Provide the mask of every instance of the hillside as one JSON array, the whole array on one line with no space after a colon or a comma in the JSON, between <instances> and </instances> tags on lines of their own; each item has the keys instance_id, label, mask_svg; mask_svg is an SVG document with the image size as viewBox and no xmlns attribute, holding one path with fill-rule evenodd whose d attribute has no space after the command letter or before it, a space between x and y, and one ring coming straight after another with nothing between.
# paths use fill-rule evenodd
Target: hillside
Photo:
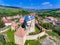
<instances>
[{"instance_id":1,"label":"hillside","mask_svg":"<svg viewBox=\"0 0 60 45\"><path fill-rule=\"evenodd\" d=\"M4 6L0 5L0 15L5 15L3 16L7 15L5 16L11 16L19 14L24 14L22 13L26 14L25 13L27 14L29 12L33 12L38 13L36 14L43 17L48 16L60 17L60 9L43 9L39 10L31 9L26 9L17 7L9 6Z\"/></svg>"},{"instance_id":2,"label":"hillside","mask_svg":"<svg viewBox=\"0 0 60 45\"><path fill-rule=\"evenodd\" d=\"M0 4L0 16L13 16L18 14L22 14L23 15L28 13L28 11L27 11L22 8L15 7L9 6L1 6Z\"/></svg>"},{"instance_id":3,"label":"hillside","mask_svg":"<svg viewBox=\"0 0 60 45\"><path fill-rule=\"evenodd\" d=\"M37 15L44 17L47 16L59 17L60 17L60 9L46 9L48 10L43 10L39 11L41 10L35 12L37 12Z\"/></svg>"}]
</instances>

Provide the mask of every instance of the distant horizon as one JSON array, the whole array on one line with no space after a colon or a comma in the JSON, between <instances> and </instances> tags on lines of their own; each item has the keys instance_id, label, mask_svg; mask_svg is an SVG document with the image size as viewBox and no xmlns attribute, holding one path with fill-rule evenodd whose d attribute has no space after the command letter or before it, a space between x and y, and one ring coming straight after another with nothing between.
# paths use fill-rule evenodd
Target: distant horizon
<instances>
[{"instance_id":1,"label":"distant horizon","mask_svg":"<svg viewBox=\"0 0 60 45\"><path fill-rule=\"evenodd\" d=\"M11 6L0 5L0 7L3 6L1 7L12 8L18 8L16 9L20 8L25 9L29 9L31 8L25 8L21 7ZM31 9L32 10L50 10L51 9ZM60 9L60 8L50 8L52 9L51 10L55 9Z\"/></svg>"},{"instance_id":2,"label":"distant horizon","mask_svg":"<svg viewBox=\"0 0 60 45\"><path fill-rule=\"evenodd\" d=\"M22 8L27 9L39 9L37 10L42 9L55 9L60 8L60 0L8 0L10 1L6 0L0 0L0 5L6 6L10 6Z\"/></svg>"}]
</instances>

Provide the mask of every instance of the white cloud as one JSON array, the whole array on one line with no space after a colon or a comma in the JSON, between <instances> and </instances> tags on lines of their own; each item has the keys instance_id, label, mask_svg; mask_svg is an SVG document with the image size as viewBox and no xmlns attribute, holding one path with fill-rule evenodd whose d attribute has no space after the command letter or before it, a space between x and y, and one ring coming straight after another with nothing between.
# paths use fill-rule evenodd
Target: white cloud
<instances>
[{"instance_id":1,"label":"white cloud","mask_svg":"<svg viewBox=\"0 0 60 45\"><path fill-rule=\"evenodd\" d=\"M1 5L5 6L3 5L10 6L12 5L8 4L3 4L5 3L1 4Z\"/></svg>"},{"instance_id":2,"label":"white cloud","mask_svg":"<svg viewBox=\"0 0 60 45\"><path fill-rule=\"evenodd\" d=\"M29 6L25 6L22 8L29 8L30 9L35 7Z\"/></svg>"},{"instance_id":3,"label":"white cloud","mask_svg":"<svg viewBox=\"0 0 60 45\"><path fill-rule=\"evenodd\" d=\"M42 5L46 5L51 3L50 2L43 2Z\"/></svg>"},{"instance_id":4,"label":"white cloud","mask_svg":"<svg viewBox=\"0 0 60 45\"><path fill-rule=\"evenodd\" d=\"M39 6L25 6L22 8L32 9L39 9L41 7ZM36 8L36 7L37 7L38 8Z\"/></svg>"},{"instance_id":5,"label":"white cloud","mask_svg":"<svg viewBox=\"0 0 60 45\"><path fill-rule=\"evenodd\" d=\"M49 2L43 2L42 5L49 6L54 6Z\"/></svg>"}]
</instances>

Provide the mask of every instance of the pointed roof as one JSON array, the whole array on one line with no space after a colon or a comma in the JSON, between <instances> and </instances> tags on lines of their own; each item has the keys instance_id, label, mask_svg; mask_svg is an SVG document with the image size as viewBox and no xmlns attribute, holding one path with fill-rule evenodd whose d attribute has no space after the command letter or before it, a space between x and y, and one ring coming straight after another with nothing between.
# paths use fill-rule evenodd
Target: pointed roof
<instances>
[{"instance_id":1,"label":"pointed roof","mask_svg":"<svg viewBox=\"0 0 60 45\"><path fill-rule=\"evenodd\" d=\"M20 27L16 30L15 35L19 37L23 37L27 34L26 33L22 27Z\"/></svg>"}]
</instances>

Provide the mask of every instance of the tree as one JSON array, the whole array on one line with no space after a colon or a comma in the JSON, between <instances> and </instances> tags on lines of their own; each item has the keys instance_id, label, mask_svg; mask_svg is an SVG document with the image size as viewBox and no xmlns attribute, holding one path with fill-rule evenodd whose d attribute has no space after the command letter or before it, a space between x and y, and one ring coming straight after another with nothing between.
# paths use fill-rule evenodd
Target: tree
<instances>
[{"instance_id":1,"label":"tree","mask_svg":"<svg viewBox=\"0 0 60 45\"><path fill-rule=\"evenodd\" d=\"M41 26L47 29L52 29L53 27L51 23L43 23L39 25L41 25Z\"/></svg>"},{"instance_id":2,"label":"tree","mask_svg":"<svg viewBox=\"0 0 60 45\"><path fill-rule=\"evenodd\" d=\"M24 15L29 14L29 12L24 10L20 10L19 13L20 14Z\"/></svg>"},{"instance_id":3,"label":"tree","mask_svg":"<svg viewBox=\"0 0 60 45\"><path fill-rule=\"evenodd\" d=\"M59 34L60 36L60 26L56 26L58 27L54 27L53 30L55 32Z\"/></svg>"},{"instance_id":4,"label":"tree","mask_svg":"<svg viewBox=\"0 0 60 45\"><path fill-rule=\"evenodd\" d=\"M0 28L1 28L5 26L1 18L0 20Z\"/></svg>"}]
</instances>

